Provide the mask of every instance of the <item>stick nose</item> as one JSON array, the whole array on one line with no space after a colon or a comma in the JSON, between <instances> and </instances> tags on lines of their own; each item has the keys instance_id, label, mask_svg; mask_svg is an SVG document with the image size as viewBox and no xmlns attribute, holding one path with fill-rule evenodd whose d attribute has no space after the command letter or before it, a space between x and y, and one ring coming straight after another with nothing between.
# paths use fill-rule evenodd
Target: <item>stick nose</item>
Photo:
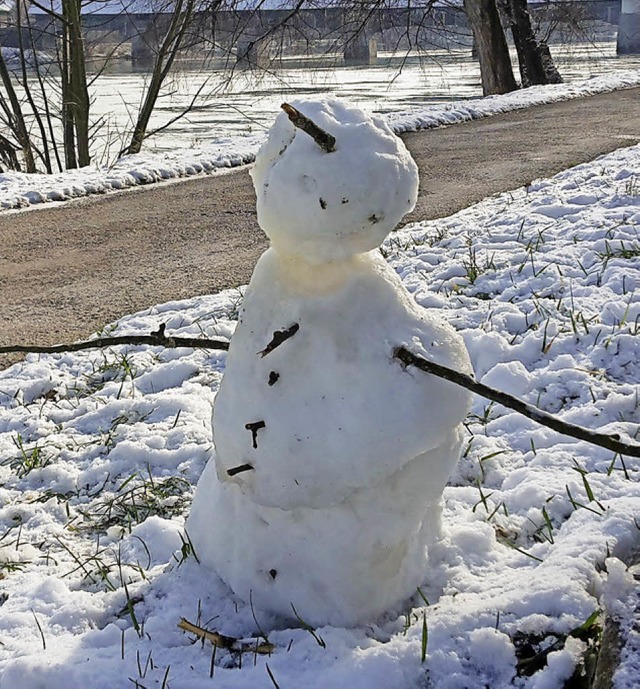
<instances>
[{"instance_id":1,"label":"stick nose","mask_svg":"<svg viewBox=\"0 0 640 689\"><path fill-rule=\"evenodd\" d=\"M334 136L325 131L309 118L302 113L296 108L285 102L280 106L288 116L290 121L297 127L312 137L321 148L328 153L335 151L336 140Z\"/></svg>"}]
</instances>

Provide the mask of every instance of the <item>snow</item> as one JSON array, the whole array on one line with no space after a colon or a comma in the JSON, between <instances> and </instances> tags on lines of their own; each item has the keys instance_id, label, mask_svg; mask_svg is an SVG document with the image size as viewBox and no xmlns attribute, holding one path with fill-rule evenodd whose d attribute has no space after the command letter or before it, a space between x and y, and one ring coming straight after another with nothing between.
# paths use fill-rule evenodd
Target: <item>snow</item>
<instances>
[{"instance_id":1,"label":"snow","mask_svg":"<svg viewBox=\"0 0 640 689\"><path fill-rule=\"evenodd\" d=\"M111 351L29 357L0 374L0 687L24 689L111 688L115 686L266 687L278 686L460 689L479 686L559 689L574 670L588 642L567 634L584 623L596 609L618 618L627 641L614 682L615 689L635 689L640 668L637 583L633 587L624 563L639 541L640 486L637 462L545 429L505 408L476 398L466 422L464 454L444 493L443 538L431 548L420 591L372 623L349 629L327 626L314 631L253 610L192 557L184 526L195 486L211 453L211 407L226 361L224 352L121 346ZM567 420L638 441L640 350L638 331L640 268L640 147L634 146L483 202L450 217L401 229L382 246L385 256L420 305L435 309L463 335L478 379L506 386ZM231 337L242 298L236 290L153 307L114 323L115 333L147 333L166 322L169 334ZM270 657L217 649L214 659L210 642L198 643L176 626L181 618L245 640L265 634L276 647ZM544 668L518 678L515 661L524 635L549 651ZM421 499L407 493L398 506L412 510ZM236 535L232 526L226 536L230 548Z\"/></svg>"},{"instance_id":2,"label":"snow","mask_svg":"<svg viewBox=\"0 0 640 689\"><path fill-rule=\"evenodd\" d=\"M291 104L336 139L335 150L328 154L308 135L302 137L284 112L278 116L267 141L261 149L251 174L256 191L258 219L272 246L281 254L300 256L310 262L338 261L378 247L387 235L416 204L418 189L418 170L409 152L383 119L369 117L361 110L346 106L336 99L320 103L295 101Z\"/></svg>"},{"instance_id":3,"label":"snow","mask_svg":"<svg viewBox=\"0 0 640 689\"><path fill-rule=\"evenodd\" d=\"M219 574L244 601L294 621L298 615L310 624L348 626L370 621L412 595L424 577L426 548L440 536L441 493L461 451L462 425L470 404L469 393L444 381L406 370L393 356L394 347L405 345L440 363L470 373L469 360L461 337L436 315L418 307L378 251L371 251L416 203L418 170L402 141L381 121L334 100L293 102L295 107L336 138L335 151L324 151L281 112L251 171L258 196L258 220L273 244L258 261L245 296L212 416L216 451L199 482L187 528L201 562Z\"/></svg>"},{"instance_id":4,"label":"snow","mask_svg":"<svg viewBox=\"0 0 640 689\"><path fill-rule=\"evenodd\" d=\"M0 174L0 207L5 209L20 208L49 201L63 201L91 194L100 194L141 185L182 178L199 174L225 171L252 162L255 158L255 151L263 137L255 135L244 137L230 137L215 139L203 149L180 149L162 156L149 153L126 156L109 168L90 166L71 171L49 175L12 172Z\"/></svg>"},{"instance_id":5,"label":"snow","mask_svg":"<svg viewBox=\"0 0 640 689\"><path fill-rule=\"evenodd\" d=\"M112 166L92 165L81 169L53 175L35 174L31 175L13 172L0 173L0 209L17 209L52 201L63 201L90 194L108 193L138 185L185 178L194 175L216 173L253 162L256 152L265 138L262 133L242 137L226 137L209 139L189 148L172 150L161 154L147 152L122 158ZM640 70L628 70L570 83L530 88L501 96L451 102L403 113L392 113L387 116L389 123L396 133L453 124L539 104L555 102L640 85Z\"/></svg>"}]
</instances>

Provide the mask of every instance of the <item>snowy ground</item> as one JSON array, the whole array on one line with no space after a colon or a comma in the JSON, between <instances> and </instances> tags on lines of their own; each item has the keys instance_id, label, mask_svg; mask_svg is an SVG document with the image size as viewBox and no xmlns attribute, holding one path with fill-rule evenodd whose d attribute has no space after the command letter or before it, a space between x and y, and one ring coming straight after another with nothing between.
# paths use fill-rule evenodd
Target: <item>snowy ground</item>
<instances>
[{"instance_id":1,"label":"snowy ground","mask_svg":"<svg viewBox=\"0 0 640 689\"><path fill-rule=\"evenodd\" d=\"M252 162L260 144L264 139L264 134L215 139L192 147L159 154L147 153L124 157L111 167L91 166L74 171L51 175L29 175L22 173L0 173L0 209L14 209L49 201L61 201L89 194L99 194L130 187L227 169ZM640 70L629 70L572 83L530 88L505 95L472 100L456 101L416 111L386 115L397 133L452 124L531 106L595 94L640 85Z\"/></svg>"},{"instance_id":2,"label":"snowy ground","mask_svg":"<svg viewBox=\"0 0 640 689\"><path fill-rule=\"evenodd\" d=\"M355 629L290 627L245 605L196 561L182 528L197 480L211 452L210 407L225 364L225 353L124 346L113 350L51 356L32 356L0 374L0 687L8 689L97 689L119 687L330 687L463 689L517 687L557 689L578 669L595 635L594 614L602 610L619 617L628 639L615 689L635 688L640 671L640 636L628 612L637 605L632 578L621 561L640 543L640 490L638 462L551 432L504 408L477 398L466 422L469 444L444 496L444 534L415 597L370 626ZM640 413L640 149L637 145L479 204L449 218L409 227L393 234L382 250L420 304L438 309L464 336L478 378L576 423L637 440ZM161 305L120 320L109 333L147 333L166 322L168 334L231 337L242 297L241 290ZM177 628L181 618L239 639L267 636L275 648L270 656L216 650Z\"/></svg>"}]
</instances>

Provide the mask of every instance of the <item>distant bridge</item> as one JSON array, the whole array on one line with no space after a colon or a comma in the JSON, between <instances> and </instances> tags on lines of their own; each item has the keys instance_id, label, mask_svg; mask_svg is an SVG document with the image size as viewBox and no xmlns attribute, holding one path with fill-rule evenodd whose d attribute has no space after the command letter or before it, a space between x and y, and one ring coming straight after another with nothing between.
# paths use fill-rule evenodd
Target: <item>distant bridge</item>
<instances>
[{"instance_id":1,"label":"distant bridge","mask_svg":"<svg viewBox=\"0 0 640 689\"><path fill-rule=\"evenodd\" d=\"M413 45L427 44L446 33L470 36L465 16L461 9L445 6L433 10L425 22L424 9L381 9L365 19L363 13L347 7L328 7L324 9L302 9L292 18L290 10L223 11L198 15L192 45L193 56L205 53L244 57L255 63L267 58L274 48L314 52L343 52L347 58L366 61L374 56L377 45L384 50L403 47L402 41L410 40ZM154 14L109 14L100 12L83 15L87 51L92 55L111 54L126 56L136 60L150 59L170 19L170 15ZM582 10L583 17L618 24L621 13L621 4L630 0L574 0L569 6ZM61 29L51 17L43 14L32 14L32 29L39 50L54 51ZM534 15L541 11L562 13L568 6L567 2L534 3L529 6ZM0 28L0 41L3 46L18 47L19 41L16 27ZM29 43L26 31L22 42Z\"/></svg>"}]
</instances>

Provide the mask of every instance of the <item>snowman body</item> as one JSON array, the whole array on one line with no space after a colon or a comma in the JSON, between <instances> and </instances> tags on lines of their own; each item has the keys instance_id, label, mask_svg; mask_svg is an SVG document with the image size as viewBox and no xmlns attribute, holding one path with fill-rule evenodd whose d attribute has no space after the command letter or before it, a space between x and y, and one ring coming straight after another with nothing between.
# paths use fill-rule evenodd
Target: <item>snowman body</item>
<instances>
[{"instance_id":1,"label":"snowman body","mask_svg":"<svg viewBox=\"0 0 640 689\"><path fill-rule=\"evenodd\" d=\"M451 384L402 365L392 354L400 344L431 360L467 372L471 371L464 343L451 327L414 303L397 276L374 248L416 200L418 171L403 145L383 123L331 101L299 106L338 140L336 153L317 152L313 141L280 117L252 172L258 196L258 217L273 245L259 260L249 286L214 407L213 426L216 451L199 482L187 529L201 560L212 566L237 594L257 607L314 624L350 625L369 621L410 595L424 579L428 544L439 535L440 496L459 454L462 421L468 409L469 395ZM360 155L372 160L364 172L365 184L354 183L344 160L330 159L355 141ZM316 196L323 201L300 229L303 211ZM388 175L388 184L378 195L370 176ZM283 190L303 196L288 211Z\"/></svg>"}]
</instances>

